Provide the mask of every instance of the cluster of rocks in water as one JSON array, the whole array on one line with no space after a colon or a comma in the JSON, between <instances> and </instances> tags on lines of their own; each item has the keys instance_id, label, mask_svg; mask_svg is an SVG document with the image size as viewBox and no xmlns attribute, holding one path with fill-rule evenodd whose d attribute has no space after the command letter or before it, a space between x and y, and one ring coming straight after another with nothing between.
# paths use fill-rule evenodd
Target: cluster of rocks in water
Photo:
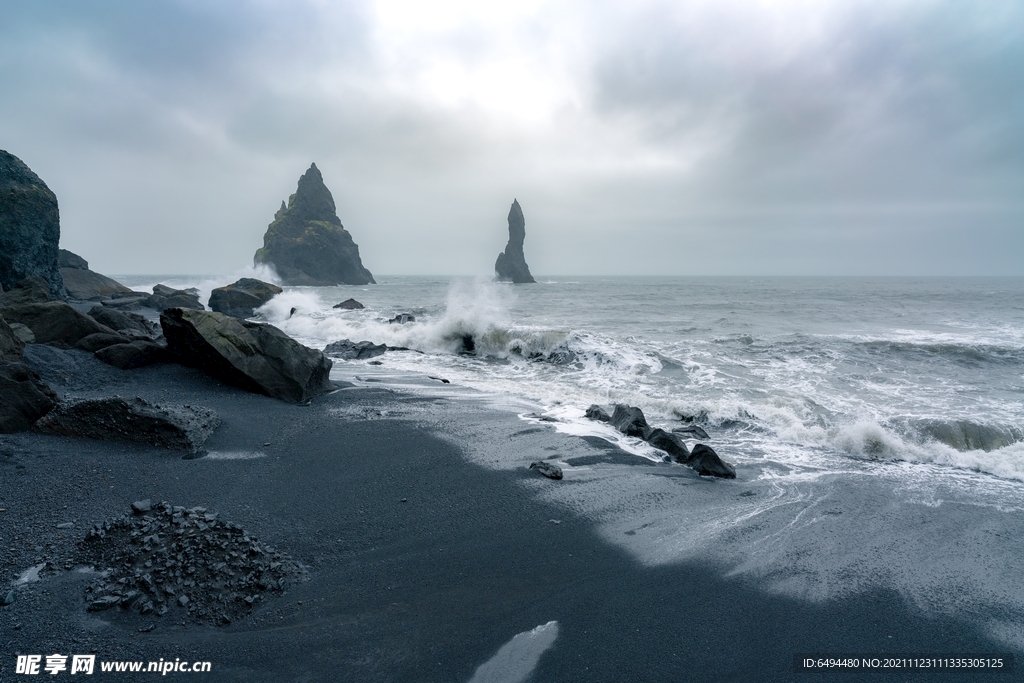
<instances>
[{"instance_id":1,"label":"cluster of rocks in water","mask_svg":"<svg viewBox=\"0 0 1024 683\"><path fill-rule=\"evenodd\" d=\"M218 515L200 507L185 508L164 502L153 505L148 499L132 504L132 513L95 525L79 545L77 561L102 571L102 576L86 588L87 609L93 611L108 610L115 607L144 615L162 616L173 610L172 618L219 625L228 624L246 615L269 595L280 594L290 585L307 579L306 569L299 563L248 534L237 524L220 520Z\"/></svg>"},{"instance_id":2,"label":"cluster of rocks in water","mask_svg":"<svg viewBox=\"0 0 1024 683\"><path fill-rule=\"evenodd\" d=\"M650 427L641 409L623 404L616 404L610 416L600 405L590 405L585 414L587 418L607 423L625 435L642 439L652 446L666 453L665 460L677 462L689 466L702 476L711 476L723 478L736 478L735 466L722 460L710 446L698 442L691 452L679 434L685 433L707 439L706 431L696 426L686 426L670 432L660 428Z\"/></svg>"}]
</instances>

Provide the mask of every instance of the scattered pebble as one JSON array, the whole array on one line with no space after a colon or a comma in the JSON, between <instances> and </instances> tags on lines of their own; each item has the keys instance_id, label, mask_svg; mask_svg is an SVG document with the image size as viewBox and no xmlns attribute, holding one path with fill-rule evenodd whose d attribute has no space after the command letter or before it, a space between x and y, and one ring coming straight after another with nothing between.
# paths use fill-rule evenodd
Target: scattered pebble
<instances>
[{"instance_id":1,"label":"scattered pebble","mask_svg":"<svg viewBox=\"0 0 1024 683\"><path fill-rule=\"evenodd\" d=\"M94 526L79 545L79 562L89 564L106 572L85 590L89 611L107 610L115 606L141 614L165 615L173 606L179 614L196 623L228 624L244 616L269 593L282 593L288 585L306 579L306 570L299 563L250 536L237 524L222 521L202 507L184 508L161 502L140 513L148 501L138 501L132 506L135 512Z\"/></svg>"}]
</instances>

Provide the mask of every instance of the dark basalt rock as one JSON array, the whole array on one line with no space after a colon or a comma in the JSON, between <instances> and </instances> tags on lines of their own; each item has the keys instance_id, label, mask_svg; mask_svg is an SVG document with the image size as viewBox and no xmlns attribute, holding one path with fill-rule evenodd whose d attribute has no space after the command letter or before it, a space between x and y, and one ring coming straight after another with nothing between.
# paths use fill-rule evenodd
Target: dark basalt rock
<instances>
[{"instance_id":1,"label":"dark basalt rock","mask_svg":"<svg viewBox=\"0 0 1024 683\"><path fill-rule=\"evenodd\" d=\"M160 320L170 351L182 364L199 368L226 382L247 390L268 395L288 402L302 403L335 388L328 378L332 363L322 352L305 347L272 325L240 320L215 312L204 312L171 307L161 313Z\"/></svg>"},{"instance_id":2,"label":"dark basalt rock","mask_svg":"<svg viewBox=\"0 0 1024 683\"><path fill-rule=\"evenodd\" d=\"M600 406L596 404L593 404L587 408L585 412L585 417L589 419L605 422L609 422L611 418L605 410Z\"/></svg>"},{"instance_id":3,"label":"dark basalt rock","mask_svg":"<svg viewBox=\"0 0 1024 683\"><path fill-rule=\"evenodd\" d=\"M269 301L275 296L283 291L281 287L252 278L242 278L232 284L214 289L211 294L209 301L210 309L233 317L244 318L252 317L255 310Z\"/></svg>"},{"instance_id":4,"label":"dark basalt rock","mask_svg":"<svg viewBox=\"0 0 1024 683\"><path fill-rule=\"evenodd\" d=\"M0 316L0 360L4 359L11 360L16 359L21 357L25 344L24 342L10 325L6 322L4 318Z\"/></svg>"},{"instance_id":5,"label":"dark basalt rock","mask_svg":"<svg viewBox=\"0 0 1024 683\"><path fill-rule=\"evenodd\" d=\"M183 290L177 290L161 284L153 286L153 295L147 298L142 304L162 312L169 308L182 308L202 311L206 308L199 302L199 291L195 288L190 288Z\"/></svg>"},{"instance_id":6,"label":"dark basalt rock","mask_svg":"<svg viewBox=\"0 0 1024 683\"><path fill-rule=\"evenodd\" d=\"M415 315L407 313L403 313L397 315L387 321L392 324L405 324L411 322L415 322Z\"/></svg>"},{"instance_id":7,"label":"dark basalt rock","mask_svg":"<svg viewBox=\"0 0 1024 683\"><path fill-rule=\"evenodd\" d=\"M58 262L58 247L60 238L59 215L57 199L47 185L19 159L6 151L0 150L0 288L8 290L27 277L39 277L46 281L50 298L64 298L64 286Z\"/></svg>"},{"instance_id":8,"label":"dark basalt rock","mask_svg":"<svg viewBox=\"0 0 1024 683\"><path fill-rule=\"evenodd\" d=\"M113 330L101 324L92 318L78 311L64 301L50 301L43 303L34 303L0 307L0 314L9 322L18 322L28 327L36 337L36 342L42 344L59 344L72 347L85 337L97 333L116 334Z\"/></svg>"},{"instance_id":9,"label":"dark basalt rock","mask_svg":"<svg viewBox=\"0 0 1024 683\"><path fill-rule=\"evenodd\" d=\"M73 347L91 352L96 352L109 346L126 344L130 341L125 337L116 333L101 333L92 334L85 337L78 341Z\"/></svg>"},{"instance_id":10,"label":"dark basalt rock","mask_svg":"<svg viewBox=\"0 0 1024 683\"><path fill-rule=\"evenodd\" d=\"M616 404L614 411L610 419L610 424L615 428L624 434L645 439L651 429L647 422L641 409L623 404Z\"/></svg>"},{"instance_id":11,"label":"dark basalt rock","mask_svg":"<svg viewBox=\"0 0 1024 683\"><path fill-rule=\"evenodd\" d=\"M51 411L57 400L56 394L27 366L21 363L0 359L0 433L13 433L27 430L39 419Z\"/></svg>"},{"instance_id":12,"label":"dark basalt rock","mask_svg":"<svg viewBox=\"0 0 1024 683\"><path fill-rule=\"evenodd\" d=\"M535 461L529 465L529 469L536 469L541 474L549 479L560 480L563 478L563 472L559 467L550 463L542 461Z\"/></svg>"},{"instance_id":13,"label":"dark basalt rock","mask_svg":"<svg viewBox=\"0 0 1024 683\"><path fill-rule=\"evenodd\" d=\"M45 280L39 277L28 277L19 282L12 288L0 295L0 307L32 303L43 303L53 300L50 294L49 285Z\"/></svg>"},{"instance_id":14,"label":"dark basalt rock","mask_svg":"<svg viewBox=\"0 0 1024 683\"><path fill-rule=\"evenodd\" d=\"M213 410L192 406L168 406L152 404L140 398L126 399L119 397L74 400L62 403L35 424L36 430L47 434L103 440L115 440L140 442L167 449L184 451L193 455L200 452L203 444L222 422Z\"/></svg>"},{"instance_id":15,"label":"dark basalt rock","mask_svg":"<svg viewBox=\"0 0 1024 683\"><path fill-rule=\"evenodd\" d=\"M333 306L333 308L337 309L348 310L356 310L365 309L364 305L353 298L350 298Z\"/></svg>"},{"instance_id":16,"label":"dark basalt rock","mask_svg":"<svg viewBox=\"0 0 1024 683\"><path fill-rule=\"evenodd\" d=\"M334 342L325 347L323 352L327 355L345 360L359 360L371 358L384 354L389 348L384 344L376 345L369 341L361 341L357 343L346 339Z\"/></svg>"},{"instance_id":17,"label":"dark basalt rock","mask_svg":"<svg viewBox=\"0 0 1024 683\"><path fill-rule=\"evenodd\" d=\"M736 472L734 466L722 460L712 448L703 444L695 444L689 460L686 464L703 476L712 476L722 478L736 478Z\"/></svg>"},{"instance_id":18,"label":"dark basalt rock","mask_svg":"<svg viewBox=\"0 0 1024 683\"><path fill-rule=\"evenodd\" d=\"M149 337L154 337L158 335L158 328L147 318L138 314L126 312L105 306L95 306L88 311L88 315L101 324L114 330L121 334L132 333L139 333Z\"/></svg>"},{"instance_id":19,"label":"dark basalt rock","mask_svg":"<svg viewBox=\"0 0 1024 683\"><path fill-rule=\"evenodd\" d=\"M171 362L173 358L166 347L152 341L136 340L131 342L108 346L95 352L96 357L103 362L124 370L139 368L160 363Z\"/></svg>"},{"instance_id":20,"label":"dark basalt rock","mask_svg":"<svg viewBox=\"0 0 1024 683\"><path fill-rule=\"evenodd\" d=\"M264 246L255 252L254 265L264 264L272 266L285 285L302 285L325 286L342 284L361 285L375 283L372 275L362 264L357 246L337 215L334 200L314 163L298 181L298 189L276 214L264 237Z\"/></svg>"},{"instance_id":21,"label":"dark basalt rock","mask_svg":"<svg viewBox=\"0 0 1024 683\"><path fill-rule=\"evenodd\" d=\"M117 608L141 614L163 615L171 612L173 621L224 625L244 617L267 598L307 578L306 569L287 555L261 542L236 524L219 519L219 515L200 507L184 508L164 502L153 505L147 500L133 504L131 513L93 526L79 546L76 561L105 571L102 575L85 590L85 601L89 610Z\"/></svg>"},{"instance_id":22,"label":"dark basalt rock","mask_svg":"<svg viewBox=\"0 0 1024 683\"><path fill-rule=\"evenodd\" d=\"M89 270L88 262L80 256L65 249L58 249L58 264L61 269L68 268L68 269Z\"/></svg>"},{"instance_id":23,"label":"dark basalt rock","mask_svg":"<svg viewBox=\"0 0 1024 683\"><path fill-rule=\"evenodd\" d=\"M671 431L676 434L692 434L694 437L708 440L709 436L705 430L699 426L695 425L691 425L686 427L676 428Z\"/></svg>"},{"instance_id":24,"label":"dark basalt rock","mask_svg":"<svg viewBox=\"0 0 1024 683\"><path fill-rule=\"evenodd\" d=\"M515 199L508 215L508 221L509 239L504 252L500 253L495 263L496 281L510 281L514 283L535 283L525 259L523 248L525 237L525 220L520 206Z\"/></svg>"},{"instance_id":25,"label":"dark basalt rock","mask_svg":"<svg viewBox=\"0 0 1024 683\"><path fill-rule=\"evenodd\" d=\"M111 278L89 270L87 261L81 257L67 250L60 249L58 260L62 277L67 294L70 299L81 300L99 300L110 297L116 293L129 293L133 291Z\"/></svg>"},{"instance_id":26,"label":"dark basalt rock","mask_svg":"<svg viewBox=\"0 0 1024 683\"><path fill-rule=\"evenodd\" d=\"M686 464L690 458L690 453L682 439L675 435L660 428L654 428L649 433L646 440L650 445L667 453L673 461Z\"/></svg>"}]
</instances>

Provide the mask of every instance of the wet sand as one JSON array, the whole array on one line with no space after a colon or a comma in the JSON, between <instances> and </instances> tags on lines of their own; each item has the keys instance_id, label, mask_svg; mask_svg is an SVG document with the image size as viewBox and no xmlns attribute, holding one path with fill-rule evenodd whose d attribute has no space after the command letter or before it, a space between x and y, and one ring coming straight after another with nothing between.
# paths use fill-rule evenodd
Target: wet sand
<instances>
[{"instance_id":1,"label":"wet sand","mask_svg":"<svg viewBox=\"0 0 1024 683\"><path fill-rule=\"evenodd\" d=\"M539 479L535 472L489 470L467 460L456 438L438 431L438 424L463 420L516 421L513 415L467 411L463 405L380 389L344 388L303 408L224 386L194 370L172 365L122 372L79 354L74 368L54 362L43 376L65 395L120 395L210 407L225 421L207 443L211 456L185 461L176 453L135 445L20 434L0 438L0 567L6 581L41 559L65 558L93 523L125 513L133 500L145 498L212 510L309 566L309 580L266 602L249 617L224 627L182 625L169 619L84 610L85 574L58 571L16 590L17 602L0 610L0 681L12 680L16 653L95 653L101 660L209 659L212 673L176 676L219 681L465 681L517 634L557 620L558 637L531 674L534 681L751 681L902 680L898 674L793 673L793 654L818 652L899 653L1004 652L1008 649L960 620L922 617L893 592L877 591L815 605L766 593L744 579L724 577L721 568L699 561L649 568L601 538L593 521L541 500L538 487L573 484ZM95 680L152 680L152 674L97 674ZM575 452L589 449L596 460L608 457L606 449L575 439ZM552 434L535 458L549 458L564 437ZM907 680L962 680L955 674L916 673ZM1018 674L973 674L970 680L1018 680ZM537 433L521 437L525 448L538 449Z\"/></svg>"}]
</instances>

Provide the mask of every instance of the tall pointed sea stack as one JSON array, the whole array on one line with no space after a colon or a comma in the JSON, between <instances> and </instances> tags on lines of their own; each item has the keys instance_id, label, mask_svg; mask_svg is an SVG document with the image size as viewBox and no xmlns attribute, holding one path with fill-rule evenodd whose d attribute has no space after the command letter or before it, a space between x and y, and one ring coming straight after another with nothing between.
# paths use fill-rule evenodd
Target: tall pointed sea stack
<instances>
[{"instance_id":1,"label":"tall pointed sea stack","mask_svg":"<svg viewBox=\"0 0 1024 683\"><path fill-rule=\"evenodd\" d=\"M335 204L331 193L325 185L321 174L314 163L299 179L297 192L289 197L287 206L283 203L264 236L264 246L255 252L254 265L264 264L272 266L286 285L302 285L327 286L341 284L375 284L372 274L362 265L357 246L337 216Z\"/></svg>"},{"instance_id":2,"label":"tall pointed sea stack","mask_svg":"<svg viewBox=\"0 0 1024 683\"><path fill-rule=\"evenodd\" d=\"M499 254L495 264L496 280L501 281L510 281L514 283L535 283L526 262L523 248L525 237L525 220L520 206L517 200L514 200L508 215L509 240L503 253Z\"/></svg>"},{"instance_id":3,"label":"tall pointed sea stack","mask_svg":"<svg viewBox=\"0 0 1024 683\"><path fill-rule=\"evenodd\" d=\"M63 281L58 262L58 248L60 233L57 198L42 180L21 160L8 152L0 150L0 284L5 291L27 277L40 277L46 280L51 298L65 297Z\"/></svg>"}]
</instances>

